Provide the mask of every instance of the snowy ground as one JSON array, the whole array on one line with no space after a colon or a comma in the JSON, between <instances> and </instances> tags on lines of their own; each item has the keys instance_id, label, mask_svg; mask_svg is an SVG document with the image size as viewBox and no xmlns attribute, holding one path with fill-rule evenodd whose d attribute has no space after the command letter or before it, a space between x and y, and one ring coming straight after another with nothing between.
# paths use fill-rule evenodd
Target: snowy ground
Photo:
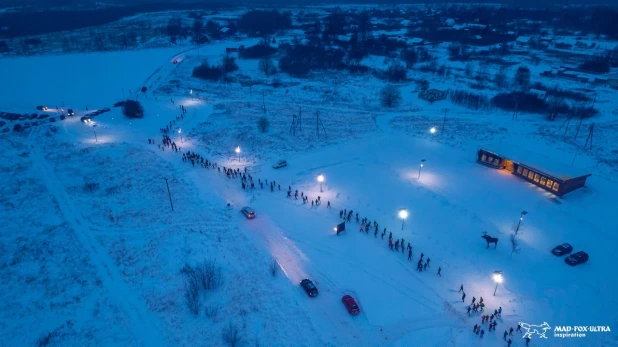
<instances>
[{"instance_id":1,"label":"snowy ground","mask_svg":"<svg viewBox=\"0 0 618 347\"><path fill-rule=\"evenodd\" d=\"M395 113L379 107L377 93L382 85L372 77L318 76L308 82L281 76L286 87L272 88L265 83L252 88L201 82L190 77L191 67L204 58L219 59L226 42L183 53L184 49L12 59L0 64L3 73L21 76L23 82L2 90L3 105L20 112L38 105L64 101L78 112L77 117L20 134L2 134L4 184L2 188L1 281L0 337L5 345L28 345L43 341L59 345L196 345L224 345L221 331L231 323L240 329L243 345L414 346L491 346L504 344L502 331L523 321L531 324L611 326L612 333L590 333L584 338L533 337L531 346L609 346L618 343L614 330L618 328L615 270L617 264L614 198L618 192L611 163L598 163L593 154L581 150L581 138L573 144L548 131L557 126L532 115L522 115L515 123L508 114L468 111L445 102L430 105L417 99L414 85L403 85L404 104ZM568 164L576 153L577 165L593 172L586 187L554 202L549 194L513 176L475 164L476 146L501 140L549 154ZM251 176L281 183L281 190L242 191L240 181L181 161L181 154L147 144L148 137L160 141L159 130L179 115L179 103L186 106L188 113L174 124L173 140L184 150L196 151L225 167L247 168ZM213 291L201 293L201 312L194 317L185 306L183 266L214 259L223 269L223 286ZM333 231L340 209L353 209L413 246L413 259L388 251L386 238L360 233L354 221L339 237ZM126 120L117 108L97 118L97 141L91 127L78 121L86 109L109 107L122 96L121 89L134 91L145 84L156 93L141 98L147 112L144 120ZM479 313L468 317L464 310L472 297L483 298L488 310L504 309L495 332L488 332L482 340L472 333L473 324L480 323ZM563 241L591 254L587 264L571 268L548 251ZM521 252L512 256L508 239L522 210L529 211L519 233ZM75 81L64 89L32 84L40 74L43 60L52 80ZM286 197L287 186L325 202L317 208ZM613 118L604 114L599 144L611 149ZM357 299L363 313L349 317L339 299L349 293ZM297 285L302 278L311 278L320 290L318 298L308 298ZM258 132L254 123L263 113L262 91L271 127L265 135ZM240 61L240 73L258 80L257 61ZM291 115L302 109L303 131L290 136ZM503 271L505 280L493 297L492 271ZM432 259L428 271L413 271L421 253ZM498 247L486 249L481 236L484 231L500 240ZM247 204L256 209L257 219L247 221L238 210ZM315 113L319 111L328 135L316 134ZM270 168L274 160L286 158L290 166L279 170ZM403 228L396 211L406 207L410 214ZM274 257L282 270L275 278L268 269ZM170 209L164 178L168 178L175 211ZM322 193L315 177L320 172L326 177ZM462 283L467 295L465 305L458 290ZM418 173L420 159L427 159L419 180ZM440 130L432 137L427 130L433 125ZM518 332L513 345L525 345ZM232 151L237 145L242 148L240 159ZM443 131L442 124L445 106L449 108ZM616 159L615 154L607 150L606 157Z\"/></svg>"}]
</instances>

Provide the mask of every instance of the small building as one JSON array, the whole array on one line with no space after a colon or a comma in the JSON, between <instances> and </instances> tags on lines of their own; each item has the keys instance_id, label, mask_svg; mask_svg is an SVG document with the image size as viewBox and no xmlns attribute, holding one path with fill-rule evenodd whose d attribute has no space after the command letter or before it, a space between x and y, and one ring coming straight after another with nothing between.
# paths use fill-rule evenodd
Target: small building
<instances>
[{"instance_id":1,"label":"small building","mask_svg":"<svg viewBox=\"0 0 618 347\"><path fill-rule=\"evenodd\" d=\"M519 44L524 45L529 43L530 39L530 37L524 36L520 36L515 40L517 44Z\"/></svg>"},{"instance_id":2,"label":"small building","mask_svg":"<svg viewBox=\"0 0 618 347\"><path fill-rule=\"evenodd\" d=\"M586 180L591 174L586 171L554 161L546 156L532 152L511 145L499 143L480 147L477 153L477 162L486 166L497 169L506 170L519 177L554 194L558 196L562 196L585 185Z\"/></svg>"}]
</instances>

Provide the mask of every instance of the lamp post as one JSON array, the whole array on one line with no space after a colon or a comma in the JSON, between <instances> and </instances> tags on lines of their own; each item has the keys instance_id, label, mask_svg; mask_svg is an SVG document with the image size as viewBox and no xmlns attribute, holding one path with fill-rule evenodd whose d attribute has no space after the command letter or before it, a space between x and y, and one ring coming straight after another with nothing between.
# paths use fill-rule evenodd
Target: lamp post
<instances>
[{"instance_id":1,"label":"lamp post","mask_svg":"<svg viewBox=\"0 0 618 347\"><path fill-rule=\"evenodd\" d=\"M319 174L317 177L317 179L320 184L320 192L323 192L323 188L324 176L323 174Z\"/></svg>"},{"instance_id":2,"label":"lamp post","mask_svg":"<svg viewBox=\"0 0 618 347\"><path fill-rule=\"evenodd\" d=\"M401 208L399 211L399 216L402 220L402 229L403 231L405 219L408 217L408 212L405 208Z\"/></svg>"},{"instance_id":3,"label":"lamp post","mask_svg":"<svg viewBox=\"0 0 618 347\"><path fill-rule=\"evenodd\" d=\"M418 178L420 181L421 172L422 166L423 168L424 162L427 160L423 159L422 159L420 163L419 170Z\"/></svg>"},{"instance_id":4,"label":"lamp post","mask_svg":"<svg viewBox=\"0 0 618 347\"><path fill-rule=\"evenodd\" d=\"M235 148L235 153L236 151L238 158L239 163L240 161L240 153L241 151L239 146L237 146L236 150Z\"/></svg>"},{"instance_id":5,"label":"lamp post","mask_svg":"<svg viewBox=\"0 0 618 347\"><path fill-rule=\"evenodd\" d=\"M95 142L99 143L98 142L98 141L95 129L97 126L95 123L92 127L93 128L93 132L95 137Z\"/></svg>"},{"instance_id":6,"label":"lamp post","mask_svg":"<svg viewBox=\"0 0 618 347\"><path fill-rule=\"evenodd\" d=\"M190 89L190 94L193 101L193 91L194 90Z\"/></svg>"},{"instance_id":7,"label":"lamp post","mask_svg":"<svg viewBox=\"0 0 618 347\"><path fill-rule=\"evenodd\" d=\"M180 136L181 142L182 143L183 142L182 135L182 130L183 129L179 128L178 132Z\"/></svg>"},{"instance_id":8,"label":"lamp post","mask_svg":"<svg viewBox=\"0 0 618 347\"><path fill-rule=\"evenodd\" d=\"M520 217L517 228L516 229L515 233L517 236L522 220L523 220L523 216L527 214L529 212L525 211L522 211L520 215Z\"/></svg>"},{"instance_id":9,"label":"lamp post","mask_svg":"<svg viewBox=\"0 0 618 347\"><path fill-rule=\"evenodd\" d=\"M493 278L496 283L496 285L493 296L495 296L497 289L498 285L503 282L503 278L502 273L501 271L494 271Z\"/></svg>"}]
</instances>

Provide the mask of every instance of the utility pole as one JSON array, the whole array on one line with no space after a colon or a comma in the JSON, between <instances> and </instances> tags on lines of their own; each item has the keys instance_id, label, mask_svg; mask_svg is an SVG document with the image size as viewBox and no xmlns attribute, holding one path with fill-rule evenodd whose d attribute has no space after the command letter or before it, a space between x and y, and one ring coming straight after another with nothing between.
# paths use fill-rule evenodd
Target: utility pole
<instances>
[{"instance_id":1,"label":"utility pole","mask_svg":"<svg viewBox=\"0 0 618 347\"><path fill-rule=\"evenodd\" d=\"M592 140L594 127L594 123L592 123L589 128L589 133L587 138L586 141L584 148L586 148L588 144L589 141L590 143L590 151L592 148Z\"/></svg>"},{"instance_id":2,"label":"utility pole","mask_svg":"<svg viewBox=\"0 0 618 347\"><path fill-rule=\"evenodd\" d=\"M263 98L263 109L265 115L266 113L265 98L265 93L263 90L262 94Z\"/></svg>"},{"instance_id":3,"label":"utility pole","mask_svg":"<svg viewBox=\"0 0 618 347\"><path fill-rule=\"evenodd\" d=\"M169 199L170 201L171 209L173 212L174 208L173 210L173 205L171 197L171 195L168 182L168 178L163 178L165 179L168 192Z\"/></svg>"},{"instance_id":4,"label":"utility pole","mask_svg":"<svg viewBox=\"0 0 618 347\"><path fill-rule=\"evenodd\" d=\"M98 142L97 136L96 134L95 127L97 127L96 123L92 128L93 128L93 132L95 137L95 142L99 143Z\"/></svg>"},{"instance_id":5,"label":"utility pole","mask_svg":"<svg viewBox=\"0 0 618 347\"><path fill-rule=\"evenodd\" d=\"M578 133L579 135L580 128L582 124L583 120L583 117L580 117L580 121L578 125L574 139L574 140L577 139Z\"/></svg>"},{"instance_id":6,"label":"utility pole","mask_svg":"<svg viewBox=\"0 0 618 347\"><path fill-rule=\"evenodd\" d=\"M302 109L303 108L299 107L299 132L302 132Z\"/></svg>"},{"instance_id":7,"label":"utility pole","mask_svg":"<svg viewBox=\"0 0 618 347\"><path fill-rule=\"evenodd\" d=\"M316 130L318 141L319 139L319 111L316 111Z\"/></svg>"}]
</instances>

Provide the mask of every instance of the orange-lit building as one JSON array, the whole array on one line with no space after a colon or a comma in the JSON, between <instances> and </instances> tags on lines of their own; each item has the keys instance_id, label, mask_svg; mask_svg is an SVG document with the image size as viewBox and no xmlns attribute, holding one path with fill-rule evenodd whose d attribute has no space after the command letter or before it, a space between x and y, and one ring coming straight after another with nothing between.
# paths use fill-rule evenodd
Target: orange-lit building
<instances>
[{"instance_id":1,"label":"orange-lit building","mask_svg":"<svg viewBox=\"0 0 618 347\"><path fill-rule=\"evenodd\" d=\"M565 165L552 160L546 156L524 150L517 147L505 144L493 144L495 145L480 146L477 155L477 162L492 168L506 170L519 177L552 193L558 196L562 196L585 185L586 179L591 175L585 171L574 167Z\"/></svg>"}]
</instances>

